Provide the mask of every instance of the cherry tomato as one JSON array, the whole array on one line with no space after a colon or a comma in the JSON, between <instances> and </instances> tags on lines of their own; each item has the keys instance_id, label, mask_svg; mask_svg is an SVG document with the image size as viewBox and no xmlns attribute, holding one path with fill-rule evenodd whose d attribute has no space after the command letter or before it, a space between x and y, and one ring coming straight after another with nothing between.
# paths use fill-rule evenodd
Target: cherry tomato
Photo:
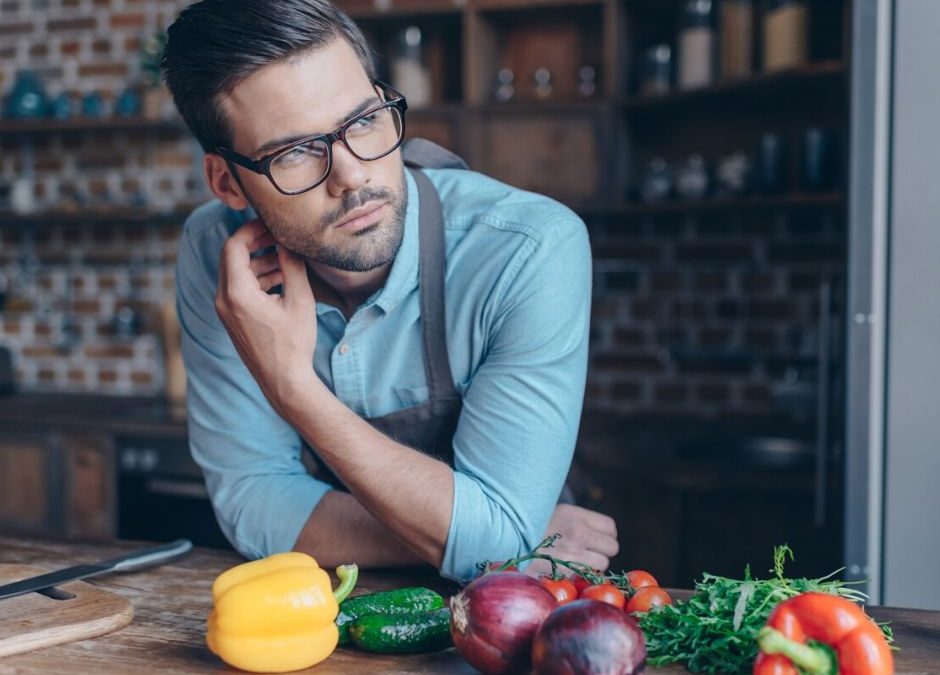
<instances>
[{"instance_id":1,"label":"cherry tomato","mask_svg":"<svg viewBox=\"0 0 940 675\"><path fill-rule=\"evenodd\" d=\"M672 600L668 593L661 588L649 586L639 589L626 605L626 611L630 613L639 612L644 613L650 611L650 609L668 604L672 604Z\"/></svg>"},{"instance_id":2,"label":"cherry tomato","mask_svg":"<svg viewBox=\"0 0 940 675\"><path fill-rule=\"evenodd\" d=\"M567 578L556 579L549 576L542 576L539 580L542 585L554 596L560 605L566 604L578 599L578 594L574 582Z\"/></svg>"},{"instance_id":3,"label":"cherry tomato","mask_svg":"<svg viewBox=\"0 0 940 675\"><path fill-rule=\"evenodd\" d=\"M503 565L507 561L492 561L487 566L487 571L493 571L497 569ZM510 572L515 572L519 571L517 566L513 565L499 571Z\"/></svg>"},{"instance_id":4,"label":"cherry tomato","mask_svg":"<svg viewBox=\"0 0 940 675\"><path fill-rule=\"evenodd\" d=\"M632 570L626 573L627 581L634 590L638 590L641 588L653 586L654 587L658 587L659 585L656 579L650 573L643 570Z\"/></svg>"},{"instance_id":5,"label":"cherry tomato","mask_svg":"<svg viewBox=\"0 0 940 675\"><path fill-rule=\"evenodd\" d=\"M626 601L624 594L616 586L608 582L587 587L581 594L580 598L603 602L614 606L621 609L624 608Z\"/></svg>"},{"instance_id":6,"label":"cherry tomato","mask_svg":"<svg viewBox=\"0 0 940 675\"><path fill-rule=\"evenodd\" d=\"M586 579L579 574L575 574L570 578L574 585L577 593L579 598L585 589L592 585L591 582Z\"/></svg>"}]
</instances>

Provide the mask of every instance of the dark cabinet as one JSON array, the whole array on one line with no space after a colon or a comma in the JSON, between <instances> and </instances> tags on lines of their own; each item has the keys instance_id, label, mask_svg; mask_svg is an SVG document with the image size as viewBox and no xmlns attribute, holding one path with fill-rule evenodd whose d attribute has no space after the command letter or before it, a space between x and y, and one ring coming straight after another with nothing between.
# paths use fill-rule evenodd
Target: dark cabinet
<instances>
[{"instance_id":1,"label":"dark cabinet","mask_svg":"<svg viewBox=\"0 0 940 675\"><path fill-rule=\"evenodd\" d=\"M10 532L91 540L105 540L114 537L115 508L114 471L112 445L107 436L50 432L43 434L0 434L0 529Z\"/></svg>"},{"instance_id":2,"label":"dark cabinet","mask_svg":"<svg viewBox=\"0 0 940 675\"><path fill-rule=\"evenodd\" d=\"M0 435L0 526L3 530L26 534L48 534L54 529L53 516L57 505L49 503L53 500L55 477L54 449L49 437L42 435L5 435Z\"/></svg>"},{"instance_id":3,"label":"dark cabinet","mask_svg":"<svg viewBox=\"0 0 940 675\"><path fill-rule=\"evenodd\" d=\"M758 429L771 430L774 437L786 431L796 434L801 428L776 429L763 420L704 420L693 418L633 418L588 414L582 424L576 455L580 474L577 498L580 505L609 514L617 522L620 550L611 562L612 570L646 568L664 585L687 588L705 572L739 579L748 564L754 576L768 577L775 545L789 544L795 559L786 566L787 575L817 577L841 567L843 511L839 473L830 467L818 496L815 463L800 454L786 464L778 456L774 465L765 455L730 453L730 445L701 439L718 439L727 428L740 428L756 439ZM825 499L825 508L817 511L817 499Z\"/></svg>"},{"instance_id":4,"label":"dark cabinet","mask_svg":"<svg viewBox=\"0 0 940 675\"><path fill-rule=\"evenodd\" d=\"M115 536L116 508L116 487L113 443L109 437L90 435L68 435L61 438L65 503L64 524L64 533L72 538L106 540Z\"/></svg>"}]
</instances>

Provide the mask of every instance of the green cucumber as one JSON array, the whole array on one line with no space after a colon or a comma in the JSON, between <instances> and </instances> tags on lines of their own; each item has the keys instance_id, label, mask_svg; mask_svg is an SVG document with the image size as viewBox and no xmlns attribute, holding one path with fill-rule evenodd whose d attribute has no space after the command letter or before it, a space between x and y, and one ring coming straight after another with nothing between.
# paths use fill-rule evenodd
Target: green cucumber
<instances>
[{"instance_id":1,"label":"green cucumber","mask_svg":"<svg viewBox=\"0 0 940 675\"><path fill-rule=\"evenodd\" d=\"M438 609L444 607L444 601L441 595L429 589L421 587L410 587L393 590L369 593L348 598L340 604L340 611L335 621L340 633L340 645L348 644L349 640L348 628L350 623L359 617L376 614L381 615L404 614Z\"/></svg>"},{"instance_id":2,"label":"green cucumber","mask_svg":"<svg viewBox=\"0 0 940 675\"><path fill-rule=\"evenodd\" d=\"M361 616L349 625L349 634L353 642L361 649L371 652L389 654L419 653L437 651L452 646L450 627L450 608L441 608L435 610L401 614L377 614Z\"/></svg>"}]
</instances>

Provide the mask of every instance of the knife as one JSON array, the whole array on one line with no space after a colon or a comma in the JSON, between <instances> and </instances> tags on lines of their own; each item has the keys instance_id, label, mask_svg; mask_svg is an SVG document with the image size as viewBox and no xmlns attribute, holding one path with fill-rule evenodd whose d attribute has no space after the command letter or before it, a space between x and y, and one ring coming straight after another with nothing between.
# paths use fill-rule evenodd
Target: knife
<instances>
[{"instance_id":1,"label":"knife","mask_svg":"<svg viewBox=\"0 0 940 675\"><path fill-rule=\"evenodd\" d=\"M47 573L0 586L0 600L50 588L68 582L112 572L132 572L148 567L167 563L184 555L192 549L192 543L186 539L180 539L169 543L144 549L91 564L78 565Z\"/></svg>"}]
</instances>

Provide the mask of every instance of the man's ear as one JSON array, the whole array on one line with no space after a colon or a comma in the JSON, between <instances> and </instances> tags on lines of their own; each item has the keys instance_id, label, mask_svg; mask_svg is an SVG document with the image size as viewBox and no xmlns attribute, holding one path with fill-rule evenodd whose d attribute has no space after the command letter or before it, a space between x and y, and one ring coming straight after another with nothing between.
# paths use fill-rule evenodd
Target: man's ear
<instances>
[{"instance_id":1,"label":"man's ear","mask_svg":"<svg viewBox=\"0 0 940 675\"><path fill-rule=\"evenodd\" d=\"M214 195L227 206L239 211L248 207L248 201L241 187L230 169L228 164L222 156L214 153L206 153L203 159L203 165L205 181Z\"/></svg>"}]
</instances>

